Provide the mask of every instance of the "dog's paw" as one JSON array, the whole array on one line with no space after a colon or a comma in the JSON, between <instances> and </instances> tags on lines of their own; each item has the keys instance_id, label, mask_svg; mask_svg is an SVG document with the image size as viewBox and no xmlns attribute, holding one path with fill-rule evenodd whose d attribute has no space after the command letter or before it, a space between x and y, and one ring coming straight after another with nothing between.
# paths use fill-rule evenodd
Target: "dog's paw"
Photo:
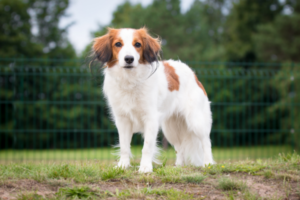
<instances>
[{"instance_id":1,"label":"dog's paw","mask_svg":"<svg viewBox=\"0 0 300 200\"><path fill-rule=\"evenodd\" d=\"M153 171L153 167L151 163L150 165L141 165L139 169L139 173L151 173Z\"/></svg>"},{"instance_id":2,"label":"dog's paw","mask_svg":"<svg viewBox=\"0 0 300 200\"><path fill-rule=\"evenodd\" d=\"M116 167L126 169L130 167L130 161L128 160L120 160L117 165Z\"/></svg>"}]
</instances>

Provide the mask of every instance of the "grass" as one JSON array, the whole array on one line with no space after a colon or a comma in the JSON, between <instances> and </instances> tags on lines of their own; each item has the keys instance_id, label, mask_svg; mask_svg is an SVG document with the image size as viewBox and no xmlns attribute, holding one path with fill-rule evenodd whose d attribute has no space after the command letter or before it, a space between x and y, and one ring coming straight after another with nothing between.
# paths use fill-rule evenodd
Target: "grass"
<instances>
[{"instance_id":1,"label":"grass","mask_svg":"<svg viewBox=\"0 0 300 200\"><path fill-rule=\"evenodd\" d=\"M94 149L78 149L56 150L0 150L0 162L11 161L62 161L95 160L100 160L104 162L106 161L109 162L118 158L113 153L117 150L113 148L98 148ZM287 153L292 152L292 148L289 146L256 146L254 147L236 147L222 148L214 147L213 150L214 159L218 162L226 160L244 160L245 158L252 159L257 159L272 158L276 157L280 153ZM168 148L167 150L163 150L161 154L161 158L168 158L168 160L174 162L176 156L175 152L173 148ZM131 149L135 159L140 159L142 147L140 146L133 146ZM281 158L284 159L289 159L287 158Z\"/></svg>"},{"instance_id":2,"label":"grass","mask_svg":"<svg viewBox=\"0 0 300 200\"><path fill-rule=\"evenodd\" d=\"M267 179L274 177L274 173L270 170L267 170L263 172L263 176Z\"/></svg>"},{"instance_id":3,"label":"grass","mask_svg":"<svg viewBox=\"0 0 300 200\"><path fill-rule=\"evenodd\" d=\"M247 188L246 184L242 181L239 181L227 178L221 178L218 183L218 186L217 187L222 190L227 191L234 190L238 190L242 191L246 189Z\"/></svg>"},{"instance_id":4,"label":"grass","mask_svg":"<svg viewBox=\"0 0 300 200\"><path fill-rule=\"evenodd\" d=\"M44 198L40 195L37 194L33 192L34 193L21 194L17 196L17 200L43 200Z\"/></svg>"},{"instance_id":5,"label":"grass","mask_svg":"<svg viewBox=\"0 0 300 200\"><path fill-rule=\"evenodd\" d=\"M100 174L101 180L105 180L103 181L116 178L117 176L124 173L125 171L124 169L117 167L112 167L108 169L109 170L104 171L101 173Z\"/></svg>"},{"instance_id":6,"label":"grass","mask_svg":"<svg viewBox=\"0 0 300 200\"><path fill-rule=\"evenodd\" d=\"M144 194L147 195L153 195L157 197L161 196L165 196L166 198L170 200L187 199L194 199L192 194L189 194L184 191L179 191L173 188L165 190L167 189L158 188L160 189L145 188L143 191Z\"/></svg>"},{"instance_id":7,"label":"grass","mask_svg":"<svg viewBox=\"0 0 300 200\"><path fill-rule=\"evenodd\" d=\"M196 174L190 174L192 175L184 176L182 178L183 180L188 183L198 184L202 183L202 182L206 177L202 175Z\"/></svg>"},{"instance_id":8,"label":"grass","mask_svg":"<svg viewBox=\"0 0 300 200\"><path fill-rule=\"evenodd\" d=\"M138 163L131 163L133 166L128 169L115 168L113 164L101 163L97 161L80 161L69 163L54 162L28 163L13 163L0 165L0 200L3 189L17 199L30 199L34 200L45 199L105 199L110 197L120 199L204 199L214 195L218 199L244 199L248 200L261 199L282 199L294 195L300 196L300 156L295 153L293 154L280 154L277 158L264 160L260 159L218 163L218 164L201 167L188 166L180 167L176 167L167 164L163 165L155 165L153 173L149 174L142 174L138 173ZM273 191L272 195L266 196L260 196L257 191L260 186L252 186L257 182L268 187ZM248 184L247 180L252 180L252 184ZM45 192L42 197L41 192Z\"/></svg>"},{"instance_id":9,"label":"grass","mask_svg":"<svg viewBox=\"0 0 300 200\"><path fill-rule=\"evenodd\" d=\"M100 196L97 192L92 190L91 188L84 186L83 187L65 188L61 188L56 194L57 197L61 199L65 198L74 199L92 199L99 198Z\"/></svg>"}]
</instances>

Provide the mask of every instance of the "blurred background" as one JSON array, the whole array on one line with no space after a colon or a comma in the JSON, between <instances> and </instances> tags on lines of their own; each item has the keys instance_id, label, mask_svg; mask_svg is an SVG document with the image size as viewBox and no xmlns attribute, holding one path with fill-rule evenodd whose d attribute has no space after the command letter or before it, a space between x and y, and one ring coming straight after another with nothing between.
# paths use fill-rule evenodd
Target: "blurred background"
<instances>
[{"instance_id":1,"label":"blurred background","mask_svg":"<svg viewBox=\"0 0 300 200\"><path fill-rule=\"evenodd\" d=\"M191 66L204 86L212 103L213 118L214 122L211 137L214 156L217 161L230 160L271 158L281 153L299 151L300 147L300 86L300 0L159 0L131 1L113 0L109 1L87 0L0 0L0 162L31 161L64 161L87 160L115 161L117 156L112 155L112 145L117 144L118 136L116 128L110 120L108 109L102 95L101 87L103 80L100 64L94 63L90 71L88 62L93 38L105 34L107 27L121 28L125 27L138 28L145 26L149 29L152 36L160 36L162 40L163 59L179 59ZM162 157L172 161L175 157L175 152L159 133L159 144L163 148ZM143 140L140 134L135 134L132 141L132 150L136 160L140 158Z\"/></svg>"}]
</instances>

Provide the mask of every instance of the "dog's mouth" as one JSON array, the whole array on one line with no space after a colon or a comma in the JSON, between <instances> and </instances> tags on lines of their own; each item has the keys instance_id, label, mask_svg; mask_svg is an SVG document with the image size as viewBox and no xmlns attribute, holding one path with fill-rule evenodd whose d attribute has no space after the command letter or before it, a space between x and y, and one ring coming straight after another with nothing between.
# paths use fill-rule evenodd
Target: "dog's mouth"
<instances>
[{"instance_id":1,"label":"dog's mouth","mask_svg":"<svg viewBox=\"0 0 300 200\"><path fill-rule=\"evenodd\" d=\"M135 67L132 66L124 66L125 69L131 69Z\"/></svg>"}]
</instances>

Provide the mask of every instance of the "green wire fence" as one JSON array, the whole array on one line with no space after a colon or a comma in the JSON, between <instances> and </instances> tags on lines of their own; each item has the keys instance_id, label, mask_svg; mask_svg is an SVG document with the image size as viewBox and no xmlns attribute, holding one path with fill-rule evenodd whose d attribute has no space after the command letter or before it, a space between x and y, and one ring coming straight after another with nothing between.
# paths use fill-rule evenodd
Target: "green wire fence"
<instances>
[{"instance_id":1,"label":"green wire fence","mask_svg":"<svg viewBox=\"0 0 300 200\"><path fill-rule=\"evenodd\" d=\"M118 133L115 126L110 120L109 111L102 95L102 88L103 78L100 65L93 65L89 69L89 64L83 60L28 59L15 59L1 58L0 66L0 162L39 161L68 161L89 160L114 161L117 157L112 153L116 150L111 147L118 142ZM204 86L210 99L213 115L213 127L211 136L215 161L230 160L271 158L281 153L285 153L299 150L300 143L299 130L300 114L299 65L291 63L242 63L208 62L185 62L193 69ZM163 136L160 132L159 139L162 148L161 157L171 161L175 159L175 152L173 148L163 142ZM140 159L143 140L140 134L135 134L132 140L132 151L135 159Z\"/></svg>"}]
</instances>

